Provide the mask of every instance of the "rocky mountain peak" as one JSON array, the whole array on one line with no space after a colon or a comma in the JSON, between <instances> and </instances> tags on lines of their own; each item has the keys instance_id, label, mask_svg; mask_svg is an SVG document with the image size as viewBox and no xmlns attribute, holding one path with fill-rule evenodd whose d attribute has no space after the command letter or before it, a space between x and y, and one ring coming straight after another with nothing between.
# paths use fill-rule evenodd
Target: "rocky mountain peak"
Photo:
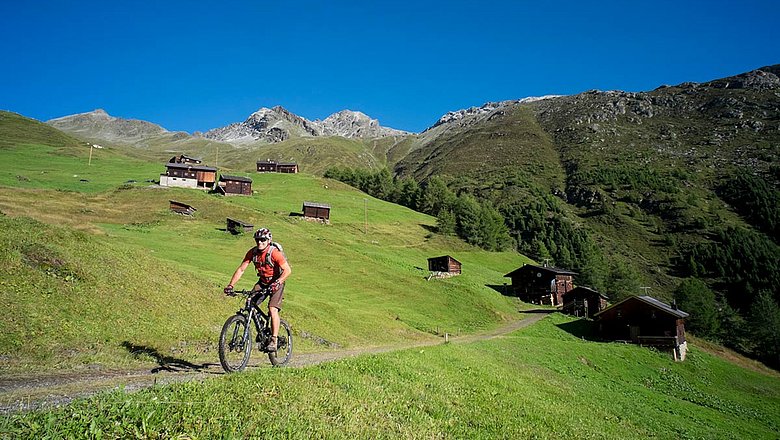
<instances>
[{"instance_id":1,"label":"rocky mountain peak","mask_svg":"<svg viewBox=\"0 0 780 440\"><path fill-rule=\"evenodd\" d=\"M373 119L361 112L345 110L332 114L323 121L311 121L294 114L281 106L276 106L270 109L265 107L261 108L248 117L244 122L231 124L225 127L210 130L202 136L211 139L236 143L249 143L260 141L272 143L282 141L292 136L341 136L349 138L374 138L387 136L406 135L410 133L380 126L378 120Z\"/></svg>"}]
</instances>

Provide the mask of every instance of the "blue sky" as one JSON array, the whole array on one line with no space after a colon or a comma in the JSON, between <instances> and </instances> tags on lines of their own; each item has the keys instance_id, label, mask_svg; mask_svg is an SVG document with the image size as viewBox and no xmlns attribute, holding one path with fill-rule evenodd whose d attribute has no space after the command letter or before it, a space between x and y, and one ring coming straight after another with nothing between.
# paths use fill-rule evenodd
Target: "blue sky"
<instances>
[{"instance_id":1,"label":"blue sky","mask_svg":"<svg viewBox=\"0 0 780 440\"><path fill-rule=\"evenodd\" d=\"M261 107L280 105L308 119L322 119L341 109L359 110L379 120L382 125L420 132L446 112L494 101L552 94L576 94L590 89L644 91L666 84L708 81L780 62L780 1L533 1L409 1L379 2L351 1L120 1L1 1L0 10L0 108L41 120L102 108L115 116L148 120L171 130L202 131L240 121Z\"/></svg>"}]
</instances>

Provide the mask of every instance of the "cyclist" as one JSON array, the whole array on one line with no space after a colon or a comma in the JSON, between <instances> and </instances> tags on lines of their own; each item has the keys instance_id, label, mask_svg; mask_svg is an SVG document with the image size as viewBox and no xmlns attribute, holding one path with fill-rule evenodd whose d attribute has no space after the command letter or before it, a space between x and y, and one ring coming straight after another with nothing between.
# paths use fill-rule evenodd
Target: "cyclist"
<instances>
[{"instance_id":1,"label":"cyclist","mask_svg":"<svg viewBox=\"0 0 780 440\"><path fill-rule=\"evenodd\" d=\"M226 295L232 293L234 286L240 279L250 263L254 263L259 278L253 290L270 287L272 292L268 306L271 322L272 337L265 350L272 352L277 350L277 338L280 325L279 313L283 299L284 283L291 273L291 269L280 247L272 242L272 234L268 228L260 228L253 234L257 247L252 247L245 255L241 263L236 270L224 291Z\"/></svg>"}]
</instances>

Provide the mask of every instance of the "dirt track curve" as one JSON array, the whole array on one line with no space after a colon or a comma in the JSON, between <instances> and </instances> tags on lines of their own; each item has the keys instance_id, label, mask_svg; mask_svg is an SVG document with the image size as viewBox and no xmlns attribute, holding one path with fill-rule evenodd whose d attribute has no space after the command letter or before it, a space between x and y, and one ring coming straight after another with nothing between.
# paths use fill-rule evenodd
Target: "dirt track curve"
<instances>
[{"instance_id":1,"label":"dirt track curve","mask_svg":"<svg viewBox=\"0 0 780 440\"><path fill-rule=\"evenodd\" d=\"M51 375L0 377L0 414L7 414L37 409L57 407L66 404L75 399L89 396L97 393L122 387L128 392L160 384L198 380L225 374L218 362L199 365L164 364L151 369L121 370L104 370L89 372L74 372ZM302 367L367 354L372 354L412 348L437 345L443 343L443 338L429 341L410 344L350 349L316 353L295 354L288 367ZM449 338L450 343L467 343L492 339L538 322L547 315L548 311L536 310L525 313L525 317L489 332ZM271 368L266 358L255 355L249 368Z\"/></svg>"}]
</instances>

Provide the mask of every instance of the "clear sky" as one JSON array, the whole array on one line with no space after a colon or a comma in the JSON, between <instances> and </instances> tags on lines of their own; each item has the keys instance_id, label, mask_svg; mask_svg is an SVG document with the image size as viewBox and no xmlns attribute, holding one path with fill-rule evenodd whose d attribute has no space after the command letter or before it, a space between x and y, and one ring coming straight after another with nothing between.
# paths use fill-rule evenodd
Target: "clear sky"
<instances>
[{"instance_id":1,"label":"clear sky","mask_svg":"<svg viewBox=\"0 0 780 440\"><path fill-rule=\"evenodd\" d=\"M240 121L261 107L280 105L307 119L322 119L341 109L361 110L385 126L418 132L433 124L444 113L489 102L552 94L576 94L590 89L646 91L663 84L706 81L780 63L780 1L684 1L423 1L266 1L173 1L74 1L0 0L0 108L41 120L104 108L110 115L151 121L171 130L202 131Z\"/></svg>"}]
</instances>

